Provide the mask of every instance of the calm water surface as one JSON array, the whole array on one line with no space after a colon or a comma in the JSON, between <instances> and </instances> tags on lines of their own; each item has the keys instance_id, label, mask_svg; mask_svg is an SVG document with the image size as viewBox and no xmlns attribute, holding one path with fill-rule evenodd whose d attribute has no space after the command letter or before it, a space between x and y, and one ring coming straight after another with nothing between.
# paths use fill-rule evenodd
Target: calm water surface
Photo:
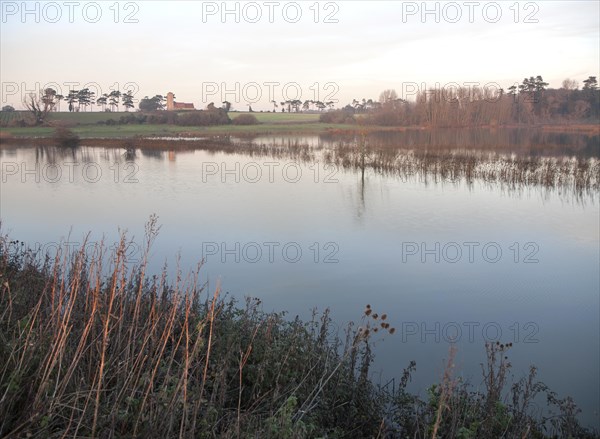
<instances>
[{"instance_id":1,"label":"calm water surface","mask_svg":"<svg viewBox=\"0 0 600 439\"><path fill-rule=\"evenodd\" d=\"M491 154L485 140L472 135L454 141L481 159L473 175L445 174L440 166L421 171L425 159L412 151L412 167L397 173L366 166L364 173L348 139L275 137L236 140L240 153L221 148L188 150L97 148L90 144L68 152L49 148L1 146L0 157L2 164L1 207L2 233L51 251L60 239L78 243L91 230L90 240L116 241L120 228L134 238L129 257L135 262L149 215L156 213L162 226L152 253L152 271L158 273L166 262L172 274L178 262L185 274L204 256L206 262L200 271L212 290L219 281L223 290L236 297L260 297L266 310L284 310L308 319L312 308L330 308L340 331L348 321L359 322L367 302L378 312L387 314L397 332L377 344L374 380L383 383L399 375L412 359L418 364L410 389L422 392L441 375L450 339L458 338L457 369L476 386L481 386L480 362L484 361L485 339L515 343L509 352L515 378L525 375L530 364L539 366L539 378L562 396L572 395L583 410L582 421L597 426L600 394L599 385L600 242L597 138L557 137L520 141L506 134L500 160L530 157L570 166L575 159L592 165L592 181L577 189L566 180L551 187L533 183L519 184L507 177L481 178L481 169L498 167L498 155ZM369 147L382 147L386 158L395 141L407 146L423 142L436 153L454 145L434 138L391 138L389 134L367 139ZM394 160L406 160L406 150L392 154ZM369 150L367 162L375 157Z\"/></svg>"}]
</instances>

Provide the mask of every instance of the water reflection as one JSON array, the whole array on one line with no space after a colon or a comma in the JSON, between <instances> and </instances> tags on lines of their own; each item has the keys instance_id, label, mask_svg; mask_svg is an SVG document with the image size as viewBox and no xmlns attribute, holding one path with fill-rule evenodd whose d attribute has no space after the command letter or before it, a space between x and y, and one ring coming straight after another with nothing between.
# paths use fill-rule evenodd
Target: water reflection
<instances>
[{"instance_id":1,"label":"water reflection","mask_svg":"<svg viewBox=\"0 0 600 439\"><path fill-rule=\"evenodd\" d=\"M364 206L365 173L400 178L403 182L416 181L426 184L466 184L470 189L478 181L507 193L521 195L525 189L538 188L546 198L552 192L558 193L564 201L586 202L594 200L600 187L600 136L570 133L558 133L527 129L467 130L449 130L418 130L375 132L360 134L324 134L317 136L278 136L240 137L222 136L211 138L187 139L183 141L154 139L146 140L115 141L104 152L106 161L135 161L138 153L145 157L174 162L180 152L201 150L213 153L243 154L253 158L263 158L330 165L349 171L361 173L360 202ZM36 147L36 160L55 164L57 160L78 159L85 163L93 160L95 153L90 153L90 147L83 146L77 150L68 148ZM9 154L10 146L3 145L2 154Z\"/></svg>"},{"instance_id":2,"label":"water reflection","mask_svg":"<svg viewBox=\"0 0 600 439\"><path fill-rule=\"evenodd\" d=\"M517 368L538 364L542 380L563 395L573 394L591 423L598 406L598 168L597 137L496 132L494 140L481 138L482 134L384 133L353 136L274 137L201 139L176 142L161 139L82 146L75 150L38 147L0 149L3 169L14 171L1 186L1 223L15 239L51 244L72 229L72 241L92 230L92 239L114 242L117 227L127 228L137 241L144 235L143 224L151 213L157 213L163 228L154 248L152 273L159 273L165 263L184 272L201 260L205 243L224 245L224 252L255 243L299 243L305 257L295 264L281 259L281 252L273 263L264 258L255 264L223 254L209 257L201 275L213 287L219 277L225 290L240 298L246 295L261 297L270 309L289 310L291 316L309 312L309 307L331 307L340 324L358 318L366 302L381 304L398 322L399 334L383 343L375 358L391 376L411 360L416 360L418 373L414 383L420 391L439 377L437 366L448 350L444 341L436 342L427 332L438 325L500 324L504 340L520 337L511 359ZM233 170L233 165L279 161L300 162L304 179L292 185L278 174L273 184L265 178L256 183L217 176L203 180L202 166L211 161ZM42 166L49 163L79 162L74 183L65 178L55 183L16 174L21 163L32 169L34 161ZM462 338L460 367L466 377L479 377L483 341L480 330L474 343ZM403 262L404 244L425 245L424 253L439 246L437 255L413 255ZM503 249L502 258L494 263L481 250L488 243ZM105 173L97 182L92 174L82 176L82 163L94 163ZM330 253L329 243L335 243L337 264L314 263L317 248L320 262ZM529 322L535 322L539 342L523 344ZM463 249L462 260L443 252L450 243ZM335 184L324 184L328 165L336 165ZM471 264L465 243L478 242L475 262ZM538 262L525 264L533 244ZM421 331L413 335L402 330L404 324ZM319 182L313 180L316 161L321 172ZM133 176L139 183L128 184Z\"/></svg>"},{"instance_id":3,"label":"water reflection","mask_svg":"<svg viewBox=\"0 0 600 439\"><path fill-rule=\"evenodd\" d=\"M600 157L600 136L580 133L558 133L541 129L519 128L517 129L452 129L389 131L367 133L366 138L369 144L382 148L420 148L424 147L428 149L476 149L484 151L494 150L500 152L532 156L543 156L576 155L580 157ZM342 136L342 141L356 141L360 136L354 135L326 134L320 136L322 141L329 142L338 142Z\"/></svg>"}]
</instances>

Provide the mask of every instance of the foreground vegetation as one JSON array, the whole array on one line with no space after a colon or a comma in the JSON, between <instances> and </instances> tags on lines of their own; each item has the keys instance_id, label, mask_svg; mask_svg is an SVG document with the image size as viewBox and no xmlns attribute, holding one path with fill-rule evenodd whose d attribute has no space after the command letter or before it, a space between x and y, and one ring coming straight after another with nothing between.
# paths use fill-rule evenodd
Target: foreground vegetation
<instances>
[{"instance_id":1,"label":"foreground vegetation","mask_svg":"<svg viewBox=\"0 0 600 439\"><path fill-rule=\"evenodd\" d=\"M372 384L369 377L373 340L393 335L392 318L376 312L367 304L360 327L349 325L344 335L333 336L328 310L307 322L286 320L283 313L262 313L259 299L248 299L243 307L221 296L218 288L211 295L200 282L198 272L168 282L166 273L153 277L146 274L147 253L157 233L156 218L151 218L146 229L146 252L139 266L131 267L126 260L127 241L125 235L112 253L103 246L82 246L78 252L43 258L5 235L0 240L0 437L74 437L317 438L394 438L597 437L577 424L577 408L570 398L560 399L535 377L536 369L532 367L529 376L509 385L507 352L511 345L486 345L487 364L483 369L483 392L478 392L452 376L454 349L451 348L443 381L430 387L425 401L405 391L415 364L406 367L398 388L391 391ZM551 409L547 418L530 411L535 398L545 395Z\"/></svg>"}]
</instances>

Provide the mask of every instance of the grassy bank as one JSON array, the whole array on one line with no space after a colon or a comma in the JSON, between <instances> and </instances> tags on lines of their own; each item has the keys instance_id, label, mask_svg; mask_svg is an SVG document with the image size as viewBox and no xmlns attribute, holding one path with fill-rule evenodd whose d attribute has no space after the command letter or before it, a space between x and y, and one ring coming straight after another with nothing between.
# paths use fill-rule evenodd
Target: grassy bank
<instances>
[{"instance_id":1,"label":"grassy bank","mask_svg":"<svg viewBox=\"0 0 600 439\"><path fill-rule=\"evenodd\" d=\"M240 305L220 295L219 289L206 292L197 271L169 282L165 273L156 276L146 273L147 251L137 267L126 262L126 236L112 252L96 245L50 259L34 254L21 243L2 236L0 246L0 437L57 438L61 437L228 438L395 438L572 437L595 437L576 421L577 409L570 398L560 399L535 377L535 371L511 385L508 378L510 345L488 345L482 393L453 377L453 348L442 382L430 387L425 401L405 391L415 364L408 364L395 390L381 388L369 380L373 341L393 337L393 316L379 315L367 304L359 326L349 325L343 334L336 334L327 310L307 322L286 318L283 313L264 313L257 298ZM544 418L530 411L535 396L546 395L550 409ZM150 247L158 230L155 217L147 224L146 249Z\"/></svg>"},{"instance_id":2,"label":"grassy bank","mask_svg":"<svg viewBox=\"0 0 600 439\"><path fill-rule=\"evenodd\" d=\"M121 138L168 136L201 136L231 134L317 134L333 130L349 130L354 129L354 125L319 123L319 114L313 113L304 114L288 113L252 113L259 122L255 125L238 125L196 126L181 126L170 124L116 124L106 125L105 121L112 120L117 121L122 117L136 113L117 112L111 113L99 112L79 113L58 112L50 114L47 125L66 125L76 134L83 139L106 138L123 139ZM24 112L15 112L9 113L3 112L5 126L0 129L3 137L51 137L54 131L53 126L10 126L11 120L18 120L28 115ZM241 114L250 114L246 113L229 112L230 119L234 119Z\"/></svg>"},{"instance_id":3,"label":"grassy bank","mask_svg":"<svg viewBox=\"0 0 600 439\"><path fill-rule=\"evenodd\" d=\"M0 112L3 126L0 130L0 139L17 138L50 138L55 130L54 126L66 126L82 139L125 139L137 137L163 137L168 136L185 137L225 135L305 134L344 133L353 133L359 131L387 131L424 130L428 127L416 126L385 126L337 123L319 123L319 113L251 113L258 121L257 125L180 126L172 124L105 124L111 120L117 122L120 118L138 113L116 112L57 112L50 115L46 126L12 126L12 122L28 117L28 113L17 111L15 112ZM600 134L600 127L596 124L541 124L534 127L554 132ZM233 119L240 115L249 113L230 112L229 117ZM358 121L365 115L356 115ZM513 128L518 126L505 126L504 128ZM487 127L493 129L499 127Z\"/></svg>"},{"instance_id":4,"label":"grassy bank","mask_svg":"<svg viewBox=\"0 0 600 439\"><path fill-rule=\"evenodd\" d=\"M230 134L234 135L249 134L259 135L264 134L317 134L335 130L350 130L354 127L350 125L308 123L301 124L263 124L246 126L224 125L205 127L189 127L170 125L119 125L113 126L91 125L75 126L70 129L82 139L110 138L119 139L138 137L158 137L173 136L188 137L222 135ZM55 129L51 127L22 127L16 128L12 127L0 129L4 136L21 137L49 137L53 135Z\"/></svg>"}]
</instances>

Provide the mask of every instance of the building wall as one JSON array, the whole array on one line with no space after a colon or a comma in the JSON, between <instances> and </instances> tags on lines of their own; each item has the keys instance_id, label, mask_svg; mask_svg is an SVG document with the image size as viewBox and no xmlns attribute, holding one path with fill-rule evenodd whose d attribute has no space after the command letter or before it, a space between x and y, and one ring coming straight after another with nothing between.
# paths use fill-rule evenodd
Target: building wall
<instances>
[{"instance_id":1,"label":"building wall","mask_svg":"<svg viewBox=\"0 0 600 439\"><path fill-rule=\"evenodd\" d=\"M167 109L168 111L172 111L175 109L174 100L174 95L172 92L168 92L167 95Z\"/></svg>"}]
</instances>

